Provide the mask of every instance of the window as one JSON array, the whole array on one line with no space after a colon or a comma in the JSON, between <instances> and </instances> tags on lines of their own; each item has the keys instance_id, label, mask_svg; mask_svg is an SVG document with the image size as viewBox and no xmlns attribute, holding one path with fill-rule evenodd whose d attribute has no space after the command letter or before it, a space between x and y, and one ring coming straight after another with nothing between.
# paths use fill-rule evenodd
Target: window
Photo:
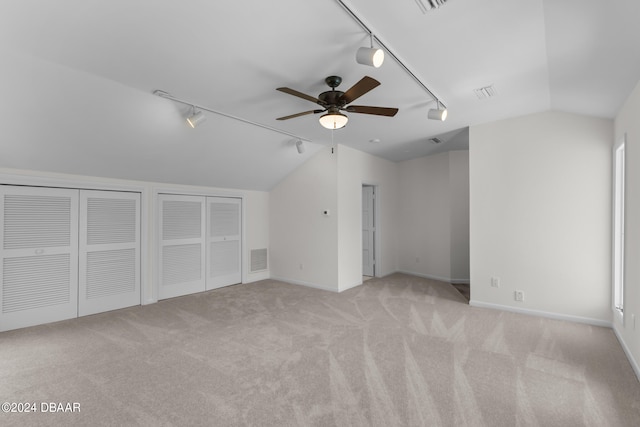
<instances>
[{"instance_id":1,"label":"window","mask_svg":"<svg viewBox=\"0 0 640 427\"><path fill-rule=\"evenodd\" d=\"M624 215L625 171L625 144L623 140L615 150L614 165L613 230L613 297L614 311L618 313L622 318L624 311Z\"/></svg>"}]
</instances>

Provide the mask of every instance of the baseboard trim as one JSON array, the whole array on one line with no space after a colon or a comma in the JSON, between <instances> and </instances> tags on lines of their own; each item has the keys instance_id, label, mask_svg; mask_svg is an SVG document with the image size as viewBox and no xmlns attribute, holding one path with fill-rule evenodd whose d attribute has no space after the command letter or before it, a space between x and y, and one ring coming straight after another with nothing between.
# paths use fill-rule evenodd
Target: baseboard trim
<instances>
[{"instance_id":1,"label":"baseboard trim","mask_svg":"<svg viewBox=\"0 0 640 427\"><path fill-rule=\"evenodd\" d=\"M640 382L640 367L634 358L631 352L619 331L617 326L614 323L613 330L624 352L636 375L636 377Z\"/></svg>"},{"instance_id":2,"label":"baseboard trim","mask_svg":"<svg viewBox=\"0 0 640 427\"><path fill-rule=\"evenodd\" d=\"M469 284L471 279L453 279L449 277L444 277L433 275L425 274L414 272L407 270L397 270L396 272L415 276L428 279L440 281L448 283L457 284Z\"/></svg>"},{"instance_id":3,"label":"baseboard trim","mask_svg":"<svg viewBox=\"0 0 640 427\"><path fill-rule=\"evenodd\" d=\"M338 293L341 291L340 290L326 286L304 281L296 280L288 278L276 276L271 276L271 279L288 283L307 287L321 290L333 292Z\"/></svg>"},{"instance_id":4,"label":"baseboard trim","mask_svg":"<svg viewBox=\"0 0 640 427\"><path fill-rule=\"evenodd\" d=\"M570 315L522 308L482 302L481 301L471 300L468 305L475 307L500 310L522 314L548 318L557 320L561 320L587 324L594 326L613 328L613 322L597 319Z\"/></svg>"},{"instance_id":5,"label":"baseboard trim","mask_svg":"<svg viewBox=\"0 0 640 427\"><path fill-rule=\"evenodd\" d=\"M340 288L338 292L342 292L359 286L363 284L363 282L361 281L350 284L344 287Z\"/></svg>"}]
</instances>

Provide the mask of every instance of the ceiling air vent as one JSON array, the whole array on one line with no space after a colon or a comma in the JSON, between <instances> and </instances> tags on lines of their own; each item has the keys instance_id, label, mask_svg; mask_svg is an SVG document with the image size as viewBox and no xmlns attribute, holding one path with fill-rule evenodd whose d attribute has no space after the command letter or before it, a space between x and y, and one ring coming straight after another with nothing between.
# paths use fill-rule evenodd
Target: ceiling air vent
<instances>
[{"instance_id":1,"label":"ceiling air vent","mask_svg":"<svg viewBox=\"0 0 640 427\"><path fill-rule=\"evenodd\" d=\"M429 139L430 142L434 144L438 144L442 143L442 140L436 137Z\"/></svg>"},{"instance_id":2,"label":"ceiling air vent","mask_svg":"<svg viewBox=\"0 0 640 427\"><path fill-rule=\"evenodd\" d=\"M474 90L474 92L478 98L479 99L487 99L493 97L497 95L497 92L492 84L488 86L482 87Z\"/></svg>"},{"instance_id":3,"label":"ceiling air vent","mask_svg":"<svg viewBox=\"0 0 640 427\"><path fill-rule=\"evenodd\" d=\"M436 9L443 5L448 1L446 0L415 0L416 3L420 9L423 14L426 14L429 10L434 9Z\"/></svg>"}]
</instances>

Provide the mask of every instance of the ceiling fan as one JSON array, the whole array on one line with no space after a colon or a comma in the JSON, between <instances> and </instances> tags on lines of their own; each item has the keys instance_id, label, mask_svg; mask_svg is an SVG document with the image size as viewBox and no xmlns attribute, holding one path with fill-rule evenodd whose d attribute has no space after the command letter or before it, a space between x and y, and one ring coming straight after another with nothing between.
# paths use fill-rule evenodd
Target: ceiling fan
<instances>
[{"instance_id":1,"label":"ceiling fan","mask_svg":"<svg viewBox=\"0 0 640 427\"><path fill-rule=\"evenodd\" d=\"M327 113L321 116L319 120L322 126L329 129L338 129L344 127L348 121L348 117L340 112L341 111L392 117L398 112L398 108L393 108L366 106L347 105L376 87L381 83L367 75L345 92L340 91L335 89L342 83L342 78L338 76L330 76L325 79L326 84L332 89L322 93L316 98L286 87L277 88L276 90L313 102L321 106L322 109L311 110L283 117L277 118L277 120L286 120L310 114L314 114L321 113L326 111Z\"/></svg>"}]
</instances>

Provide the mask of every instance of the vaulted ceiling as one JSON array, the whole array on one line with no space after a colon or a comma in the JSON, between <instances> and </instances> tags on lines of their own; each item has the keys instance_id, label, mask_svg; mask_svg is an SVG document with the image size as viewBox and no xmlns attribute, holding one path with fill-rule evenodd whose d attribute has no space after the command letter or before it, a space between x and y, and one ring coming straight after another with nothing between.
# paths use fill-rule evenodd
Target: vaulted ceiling
<instances>
[{"instance_id":1,"label":"vaulted ceiling","mask_svg":"<svg viewBox=\"0 0 640 427\"><path fill-rule=\"evenodd\" d=\"M612 119L640 77L640 3L636 0L448 0L442 7L422 13L418 0L379 1L343 0L404 65L448 107L449 117L444 123L427 119L427 111L436 106L433 98L388 53L383 66L377 69L355 63L355 50L370 43L368 35L337 0L308 1L288 0L231 2L195 0L189 2L148 0L16 0L3 3L0 19L0 46L6 54L3 66L3 128L11 127L30 104L29 114L48 115L47 124L24 123L29 126L50 126L51 138L48 142L27 132L23 140L2 148L12 153L0 161L0 166L176 183L268 190L323 146L340 143L396 162L467 145L468 126L552 109ZM367 74L381 82L380 86L359 98L356 104L400 108L394 118L347 113L350 119L346 128L330 132L319 125L317 113L281 122L275 118L316 108L311 102L276 91L282 85L313 96L328 89L323 80L330 75L342 76L344 91ZM224 114L205 113L209 120L195 129L188 128L182 119L190 107L153 95L158 88L184 100ZM26 65L15 65L19 62L39 64L84 78L81 90L59 76L44 84L36 73L25 77ZM86 128L72 130L55 124L59 108L78 116ZM45 144L74 156L33 158ZM8 77L22 81L22 92L26 91L25 79L32 79L32 94L12 92ZM497 96L479 100L474 90L492 84ZM293 144L297 137L307 140L305 153L299 156ZM435 145L428 140L436 135L444 142Z\"/></svg>"}]
</instances>

